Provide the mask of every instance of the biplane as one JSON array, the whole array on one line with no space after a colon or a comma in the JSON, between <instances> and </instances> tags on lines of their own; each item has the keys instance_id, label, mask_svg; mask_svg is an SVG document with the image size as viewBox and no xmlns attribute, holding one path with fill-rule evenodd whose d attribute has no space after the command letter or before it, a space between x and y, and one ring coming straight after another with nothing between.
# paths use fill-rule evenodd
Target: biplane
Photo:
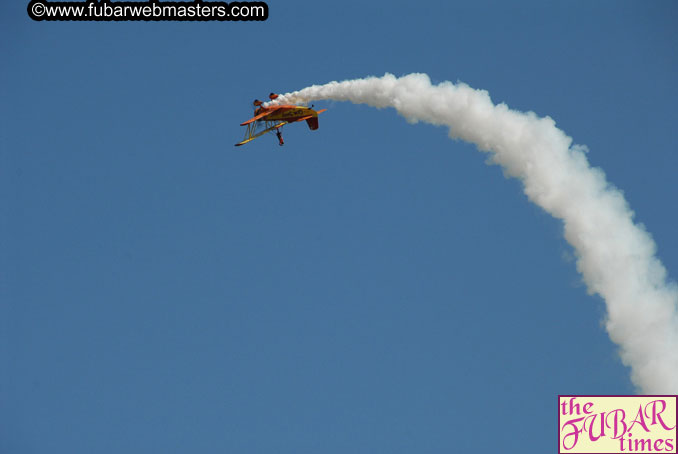
<instances>
[{"instance_id":1,"label":"biplane","mask_svg":"<svg viewBox=\"0 0 678 454\"><path fill-rule=\"evenodd\" d=\"M311 107L292 105L283 105L263 106L263 101L255 100L253 104L255 108L254 115L252 118L242 123L241 126L246 126L245 137L241 142L235 144L235 146L241 146L267 133L275 131L280 146L284 145L281 128L285 125L294 122L305 121L311 130L317 130L319 126L318 119L318 115L326 111L328 109L316 110ZM272 93L268 95L271 100L278 98L278 94Z\"/></svg>"}]
</instances>

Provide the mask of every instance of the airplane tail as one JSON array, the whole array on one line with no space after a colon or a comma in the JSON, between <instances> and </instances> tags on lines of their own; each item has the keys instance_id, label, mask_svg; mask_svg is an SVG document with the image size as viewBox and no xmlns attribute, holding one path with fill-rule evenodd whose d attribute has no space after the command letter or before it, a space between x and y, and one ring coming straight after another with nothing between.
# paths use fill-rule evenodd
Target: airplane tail
<instances>
[{"instance_id":1,"label":"airplane tail","mask_svg":"<svg viewBox=\"0 0 678 454\"><path fill-rule=\"evenodd\" d=\"M318 117L316 116L317 117L308 118L306 121L308 125L311 130L317 130L319 126Z\"/></svg>"}]
</instances>

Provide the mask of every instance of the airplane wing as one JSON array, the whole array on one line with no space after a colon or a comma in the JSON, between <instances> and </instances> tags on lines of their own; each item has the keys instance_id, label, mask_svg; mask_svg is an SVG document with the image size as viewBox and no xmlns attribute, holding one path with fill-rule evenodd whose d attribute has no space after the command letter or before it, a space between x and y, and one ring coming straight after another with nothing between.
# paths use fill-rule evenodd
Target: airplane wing
<instances>
[{"instance_id":1,"label":"airplane wing","mask_svg":"<svg viewBox=\"0 0 678 454\"><path fill-rule=\"evenodd\" d=\"M242 141L234 145L236 146L240 146L245 144L265 134L286 124L288 122L282 121L252 135L250 130L247 131L251 133L245 136L247 137Z\"/></svg>"},{"instance_id":2,"label":"airplane wing","mask_svg":"<svg viewBox=\"0 0 678 454\"><path fill-rule=\"evenodd\" d=\"M244 126L261 119L275 111L273 110L268 110L240 124L240 126Z\"/></svg>"}]
</instances>

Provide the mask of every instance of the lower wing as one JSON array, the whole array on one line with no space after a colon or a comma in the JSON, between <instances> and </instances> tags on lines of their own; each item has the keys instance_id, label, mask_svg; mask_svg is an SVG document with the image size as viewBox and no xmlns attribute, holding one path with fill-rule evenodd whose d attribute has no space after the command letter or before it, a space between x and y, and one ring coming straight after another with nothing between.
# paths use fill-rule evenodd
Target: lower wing
<instances>
[{"instance_id":1,"label":"lower wing","mask_svg":"<svg viewBox=\"0 0 678 454\"><path fill-rule=\"evenodd\" d=\"M288 123L283 121L278 123L263 130L253 134L253 128L248 127L246 134L246 138L240 142L235 144L235 146L240 146L245 144L261 136L266 133L278 128Z\"/></svg>"}]
</instances>

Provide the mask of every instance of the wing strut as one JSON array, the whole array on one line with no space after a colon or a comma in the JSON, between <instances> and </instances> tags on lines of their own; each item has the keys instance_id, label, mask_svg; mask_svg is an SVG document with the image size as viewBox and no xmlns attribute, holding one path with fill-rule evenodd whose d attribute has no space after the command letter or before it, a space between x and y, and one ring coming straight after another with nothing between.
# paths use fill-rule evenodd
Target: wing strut
<instances>
[{"instance_id":1,"label":"wing strut","mask_svg":"<svg viewBox=\"0 0 678 454\"><path fill-rule=\"evenodd\" d=\"M256 123L251 123L247 125L247 129L245 133L245 139L240 142L235 144L235 146L240 146L245 144L275 129L277 129L288 123L283 121L276 124L272 124L275 122L266 122L266 128L256 133ZM273 125L269 127L269 123Z\"/></svg>"}]
</instances>

